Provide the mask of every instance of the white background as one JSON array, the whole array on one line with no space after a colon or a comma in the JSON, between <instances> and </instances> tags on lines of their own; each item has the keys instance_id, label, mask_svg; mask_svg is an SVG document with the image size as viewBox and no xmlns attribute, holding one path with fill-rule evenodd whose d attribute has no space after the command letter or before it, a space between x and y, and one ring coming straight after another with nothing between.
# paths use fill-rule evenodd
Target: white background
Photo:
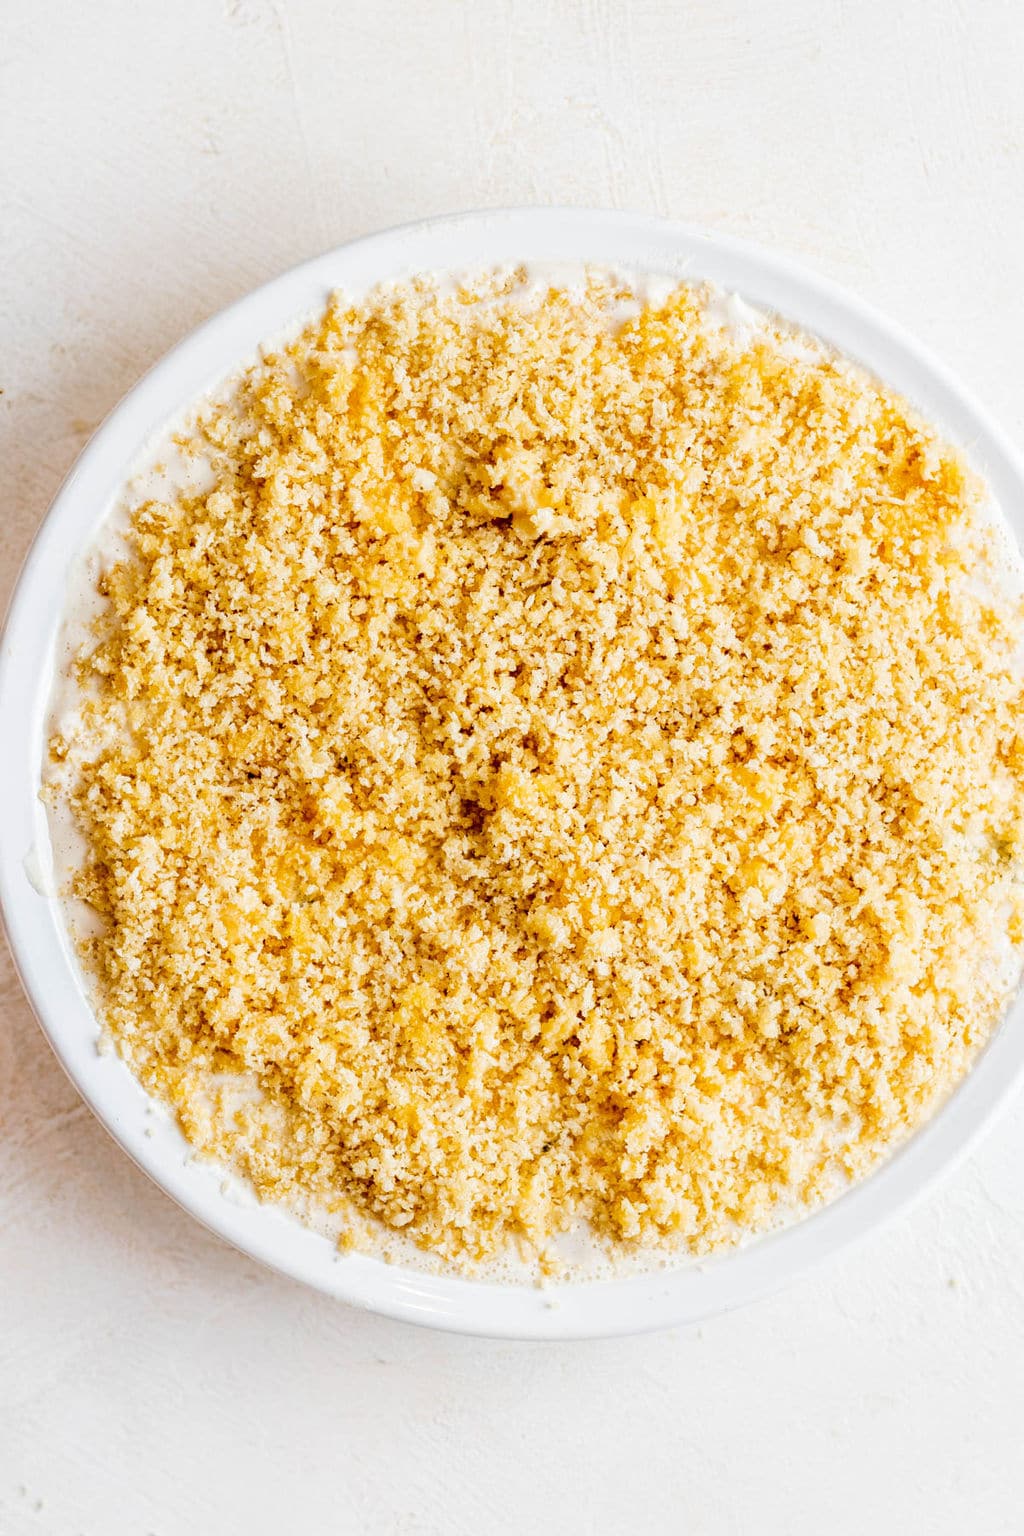
<instances>
[{"instance_id":1,"label":"white background","mask_svg":"<svg viewBox=\"0 0 1024 1536\"><path fill-rule=\"evenodd\" d=\"M581 202L665 213L772 244L854 288L915 330L971 384L1015 437L1024 439L1024 13L1019 0L632 0L3 0L0 11L0 490L2 599L50 498L89 432L140 372L198 321L260 281L346 238L425 214L478 205ZM925 1532L995 1536L1024 1529L1024 1106L1017 1103L970 1162L918 1211L778 1298L697 1328L631 1341L569 1346L514 1346L437 1336L359 1315L261 1270L200 1230L132 1167L78 1101L43 1044L5 956L0 967L0 1530L7 1536L204 1536L208 1533L662 1533L755 1536Z\"/></svg>"}]
</instances>

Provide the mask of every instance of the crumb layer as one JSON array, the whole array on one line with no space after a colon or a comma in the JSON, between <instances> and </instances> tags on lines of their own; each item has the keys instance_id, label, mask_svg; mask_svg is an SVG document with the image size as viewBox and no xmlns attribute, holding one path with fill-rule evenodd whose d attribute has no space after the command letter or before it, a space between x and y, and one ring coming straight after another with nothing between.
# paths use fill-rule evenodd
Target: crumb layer
<instances>
[{"instance_id":1,"label":"crumb layer","mask_svg":"<svg viewBox=\"0 0 1024 1536\"><path fill-rule=\"evenodd\" d=\"M103 580L108 605L80 667L80 730L54 738L89 852L75 888L102 918L86 947L106 1025L141 1081L172 1103L196 1146L243 1167L262 1195L377 1218L451 1261L480 1259L517 1238L538 1252L581 1215L611 1244L684 1244L699 1252L770 1221L782 1199L818 1199L838 1175L859 1175L918 1124L960 1074L1007 1004L1021 924L1024 797L1019 603L1000 593L997 544L979 513L981 490L956 452L892 392L822 350L803 350L771 325L744 344L707 318L704 293L686 286L621 325L609 323L615 286L594 278L584 296L554 289L532 308L507 301L511 279L485 278L455 293L411 283L354 306L341 300L200 417L190 448L214 463L214 488L135 506L126 558Z\"/></svg>"}]
</instances>

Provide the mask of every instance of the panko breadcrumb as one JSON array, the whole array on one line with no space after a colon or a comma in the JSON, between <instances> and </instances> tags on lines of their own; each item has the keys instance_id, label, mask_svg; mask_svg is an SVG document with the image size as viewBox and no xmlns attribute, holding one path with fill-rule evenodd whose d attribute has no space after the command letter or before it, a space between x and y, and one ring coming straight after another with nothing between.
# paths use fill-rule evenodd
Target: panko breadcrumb
<instances>
[{"instance_id":1,"label":"panko breadcrumb","mask_svg":"<svg viewBox=\"0 0 1024 1536\"><path fill-rule=\"evenodd\" d=\"M203 410L184 447L212 469L212 488L137 502L124 558L103 578L104 611L78 664L81 725L51 742L88 849L74 889L100 916L83 945L104 1023L140 1081L172 1105L193 1144L245 1171L261 1196L372 1219L452 1263L479 1261L515 1241L537 1255L579 1220L612 1247L711 1248L867 1169L923 1120L994 1027L1011 994L1024 918L1024 737L1021 733L1020 604L999 582L1000 543L983 511L983 489L955 451L903 401L861 370L771 323L741 338L713 319L706 290L684 285L630 317L622 283L599 275L521 303L522 277L494 274L444 288L422 279L330 308Z\"/></svg>"}]
</instances>

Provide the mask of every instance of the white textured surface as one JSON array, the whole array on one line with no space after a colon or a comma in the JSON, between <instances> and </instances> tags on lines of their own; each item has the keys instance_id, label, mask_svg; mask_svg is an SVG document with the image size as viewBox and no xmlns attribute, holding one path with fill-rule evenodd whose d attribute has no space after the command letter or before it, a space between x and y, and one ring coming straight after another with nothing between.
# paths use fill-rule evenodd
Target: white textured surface
<instances>
[{"instance_id":1,"label":"white textured surface","mask_svg":"<svg viewBox=\"0 0 1024 1536\"><path fill-rule=\"evenodd\" d=\"M0 22L0 463L3 467L3 593L48 501L88 431L148 363L206 314L292 262L368 229L457 206L543 201L637 206L780 245L898 315L966 378L1018 440L1024 435L1024 310L1019 289L1024 228L1024 19L1017 0L776 0L772 5L628 0L350 0L144 0L7 0ZM0 978L0 1532L64 1536L160 1536L243 1528L248 1532L687 1532L687 1536L1019 1532L1024 1392L1024 1105L1013 1109L966 1168L915 1214L781 1297L689 1332L611 1344L512 1347L433 1336L358 1315L262 1272L198 1229L136 1172L79 1104L43 1045L6 960Z\"/></svg>"}]
</instances>

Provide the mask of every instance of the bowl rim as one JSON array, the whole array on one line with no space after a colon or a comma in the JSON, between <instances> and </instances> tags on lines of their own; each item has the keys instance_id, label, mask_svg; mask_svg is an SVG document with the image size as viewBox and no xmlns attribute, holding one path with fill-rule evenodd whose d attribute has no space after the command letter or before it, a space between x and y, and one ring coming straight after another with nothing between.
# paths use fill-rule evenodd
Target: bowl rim
<instances>
[{"instance_id":1,"label":"bowl rim","mask_svg":"<svg viewBox=\"0 0 1024 1536\"><path fill-rule=\"evenodd\" d=\"M354 291L421 271L456 271L521 261L581 262L717 283L817 334L885 379L966 448L990 485L1019 542L1024 534L1024 463L987 411L928 350L862 300L789 258L726 235L647 215L589 208L514 208L473 211L421 220L350 241L282 273L202 323L151 368L108 415L74 463L32 542L13 592L0 645L0 903L14 962L32 1009L62 1066L101 1123L152 1180L207 1228L264 1265L354 1305L388 1317L456 1332L505 1338L572 1339L625 1335L695 1321L767 1294L895 1215L964 1157L1024 1079L1024 1004L1016 1000L964 1078L929 1121L875 1172L813 1215L705 1263L545 1288L415 1271L359 1254L339 1256L331 1243L281 1211L224 1194L221 1171L190 1156L178 1128L155 1108L120 1058L97 1050L98 1029L53 896L40 892L36 863L48 853L46 822L38 797L44 722L54 650L70 569L125 484L146 444L206 389L231 373L265 341L322 304L335 286Z\"/></svg>"}]
</instances>

